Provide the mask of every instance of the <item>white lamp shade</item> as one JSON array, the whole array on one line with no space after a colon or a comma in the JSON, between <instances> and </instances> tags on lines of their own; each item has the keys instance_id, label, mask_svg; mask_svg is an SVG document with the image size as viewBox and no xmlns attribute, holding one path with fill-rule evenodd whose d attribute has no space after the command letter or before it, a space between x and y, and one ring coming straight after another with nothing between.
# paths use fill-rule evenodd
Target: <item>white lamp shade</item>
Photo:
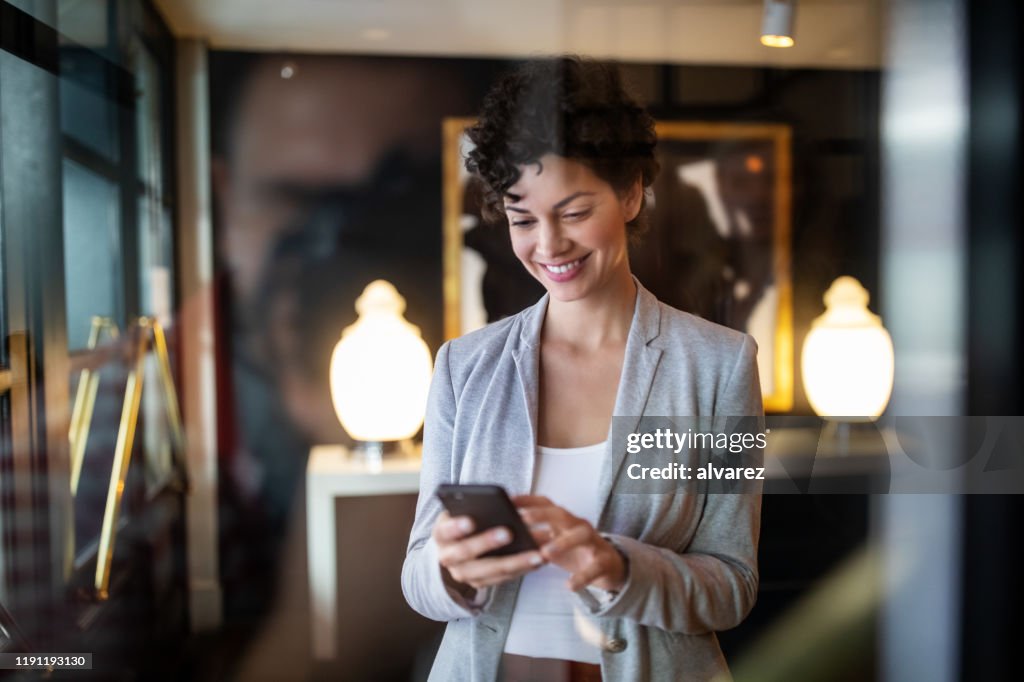
<instances>
[{"instance_id":1,"label":"white lamp shade","mask_svg":"<svg viewBox=\"0 0 1024 682\"><path fill-rule=\"evenodd\" d=\"M814 321L803 346L801 367L806 394L813 409L820 416L853 420L875 420L884 412L891 394L894 376L894 352L890 335L882 325L879 317L867 310L868 292L853 277L841 277L832 284L825 296L827 311Z\"/></svg>"},{"instance_id":2,"label":"white lamp shade","mask_svg":"<svg viewBox=\"0 0 1024 682\"><path fill-rule=\"evenodd\" d=\"M330 383L333 403L340 422L351 437L363 441L393 441L413 437L423 424L432 366L430 353L417 328L402 317L406 303L391 284L381 279L369 284L355 306L361 317L356 323L345 329L332 355L330 370Z\"/></svg>"}]
</instances>

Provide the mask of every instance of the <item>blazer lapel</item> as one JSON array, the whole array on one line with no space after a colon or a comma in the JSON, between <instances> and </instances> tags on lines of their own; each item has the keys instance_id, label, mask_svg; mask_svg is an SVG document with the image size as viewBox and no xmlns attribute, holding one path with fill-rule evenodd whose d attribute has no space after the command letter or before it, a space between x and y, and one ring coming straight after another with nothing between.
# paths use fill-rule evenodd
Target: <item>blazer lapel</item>
<instances>
[{"instance_id":1,"label":"blazer lapel","mask_svg":"<svg viewBox=\"0 0 1024 682\"><path fill-rule=\"evenodd\" d=\"M521 393L525 404L529 422L530 440L529 445L531 454L525 466L520 469L526 477L519 482L525 487L521 490L512 493L528 493L532 491L536 447L538 438L539 370L540 337L549 297L545 294L523 319L517 344L512 353L519 379Z\"/></svg>"},{"instance_id":2,"label":"blazer lapel","mask_svg":"<svg viewBox=\"0 0 1024 682\"><path fill-rule=\"evenodd\" d=\"M627 341L622 369L612 419L619 418L620 428L630 432L634 431L644 413L662 353L661 349L650 344L658 336L660 329L660 309L657 299L634 278L637 286L637 298L634 316ZM598 517L600 522L607 507L610 495L625 459L626 453L615 448L610 427L608 437L608 444L598 490L600 511Z\"/></svg>"}]
</instances>

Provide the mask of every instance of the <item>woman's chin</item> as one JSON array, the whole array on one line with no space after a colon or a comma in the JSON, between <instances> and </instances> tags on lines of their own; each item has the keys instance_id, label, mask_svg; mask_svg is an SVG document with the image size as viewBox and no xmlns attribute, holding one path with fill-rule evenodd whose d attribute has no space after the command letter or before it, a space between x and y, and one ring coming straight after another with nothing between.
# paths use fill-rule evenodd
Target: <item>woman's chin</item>
<instances>
[{"instance_id":1,"label":"woman's chin","mask_svg":"<svg viewBox=\"0 0 1024 682\"><path fill-rule=\"evenodd\" d=\"M564 303L582 300L586 299L592 292L592 287L580 286L575 282L561 283L553 283L547 282L545 286L550 298Z\"/></svg>"}]
</instances>

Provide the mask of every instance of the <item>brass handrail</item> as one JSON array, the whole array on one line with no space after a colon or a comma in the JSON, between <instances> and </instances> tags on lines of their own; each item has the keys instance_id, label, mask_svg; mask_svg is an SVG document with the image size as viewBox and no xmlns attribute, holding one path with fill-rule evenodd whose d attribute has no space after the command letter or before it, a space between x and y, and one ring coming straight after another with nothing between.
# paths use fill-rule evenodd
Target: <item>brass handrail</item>
<instances>
[{"instance_id":1,"label":"brass handrail","mask_svg":"<svg viewBox=\"0 0 1024 682\"><path fill-rule=\"evenodd\" d=\"M171 369L165 334L160 324L154 318L142 317L137 322L138 338L134 360L134 366L128 375L113 464L98 549L95 578L96 597L104 601L108 594L116 538L118 518L137 425L142 393L147 345L151 337L159 361L161 382L164 388L167 417L171 425L175 460L179 471L187 483L188 475L184 458L184 434Z\"/></svg>"},{"instance_id":2,"label":"brass handrail","mask_svg":"<svg viewBox=\"0 0 1024 682\"><path fill-rule=\"evenodd\" d=\"M69 427L70 459L71 470L70 483L72 497L76 496L90 428L99 382L99 372L84 368L80 374ZM87 348L95 349L102 333L105 329L113 340L119 337L119 327L110 317L92 316L91 327Z\"/></svg>"},{"instance_id":3,"label":"brass handrail","mask_svg":"<svg viewBox=\"0 0 1024 682\"><path fill-rule=\"evenodd\" d=\"M8 368L0 368L0 396L5 393L11 388L13 377L11 370Z\"/></svg>"},{"instance_id":4,"label":"brass handrail","mask_svg":"<svg viewBox=\"0 0 1024 682\"><path fill-rule=\"evenodd\" d=\"M182 418L181 418L177 393L173 378L165 332L160 324L154 318L144 318L152 330L164 392L165 404L167 411L167 417L172 429L173 450L180 471L187 480L188 473L184 456L185 450L185 442Z\"/></svg>"}]
</instances>

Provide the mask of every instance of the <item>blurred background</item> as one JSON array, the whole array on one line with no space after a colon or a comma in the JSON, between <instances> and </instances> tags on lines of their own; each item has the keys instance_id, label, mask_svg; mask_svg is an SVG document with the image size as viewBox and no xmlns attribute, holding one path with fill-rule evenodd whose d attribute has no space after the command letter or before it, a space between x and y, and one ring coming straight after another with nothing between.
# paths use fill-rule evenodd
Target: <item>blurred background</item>
<instances>
[{"instance_id":1,"label":"blurred background","mask_svg":"<svg viewBox=\"0 0 1024 682\"><path fill-rule=\"evenodd\" d=\"M527 58L568 52L616 62L631 89L657 120L662 173L650 197L652 227L631 253L634 272L661 300L756 336L766 411L780 422L773 455L785 463L763 497L759 602L744 624L719 636L737 680L1016 680L1024 592L1014 570L1022 558L1023 498L966 486L978 444L958 425L928 447L942 490L977 494L911 494L865 484L886 456L886 418L1022 415L1021 180L1021 9L1015 0L525 0L511 4L492 0L0 0L0 653L92 652L93 670L48 672L56 679L425 679L443 628L407 608L398 582L417 495L417 366L357 353L339 339L375 338L371 303L405 319L406 345L432 357L442 342L531 305L543 292L511 256L506 228L482 215L480 188L460 166L468 144L463 134L495 79ZM821 342L837 329L826 313L847 306L873 331L852 341ZM1020 474L1023 440L1010 446L1003 466ZM867 432L841 415L879 419ZM397 443L385 457L363 441ZM383 279L395 289L365 289Z\"/></svg>"}]
</instances>

